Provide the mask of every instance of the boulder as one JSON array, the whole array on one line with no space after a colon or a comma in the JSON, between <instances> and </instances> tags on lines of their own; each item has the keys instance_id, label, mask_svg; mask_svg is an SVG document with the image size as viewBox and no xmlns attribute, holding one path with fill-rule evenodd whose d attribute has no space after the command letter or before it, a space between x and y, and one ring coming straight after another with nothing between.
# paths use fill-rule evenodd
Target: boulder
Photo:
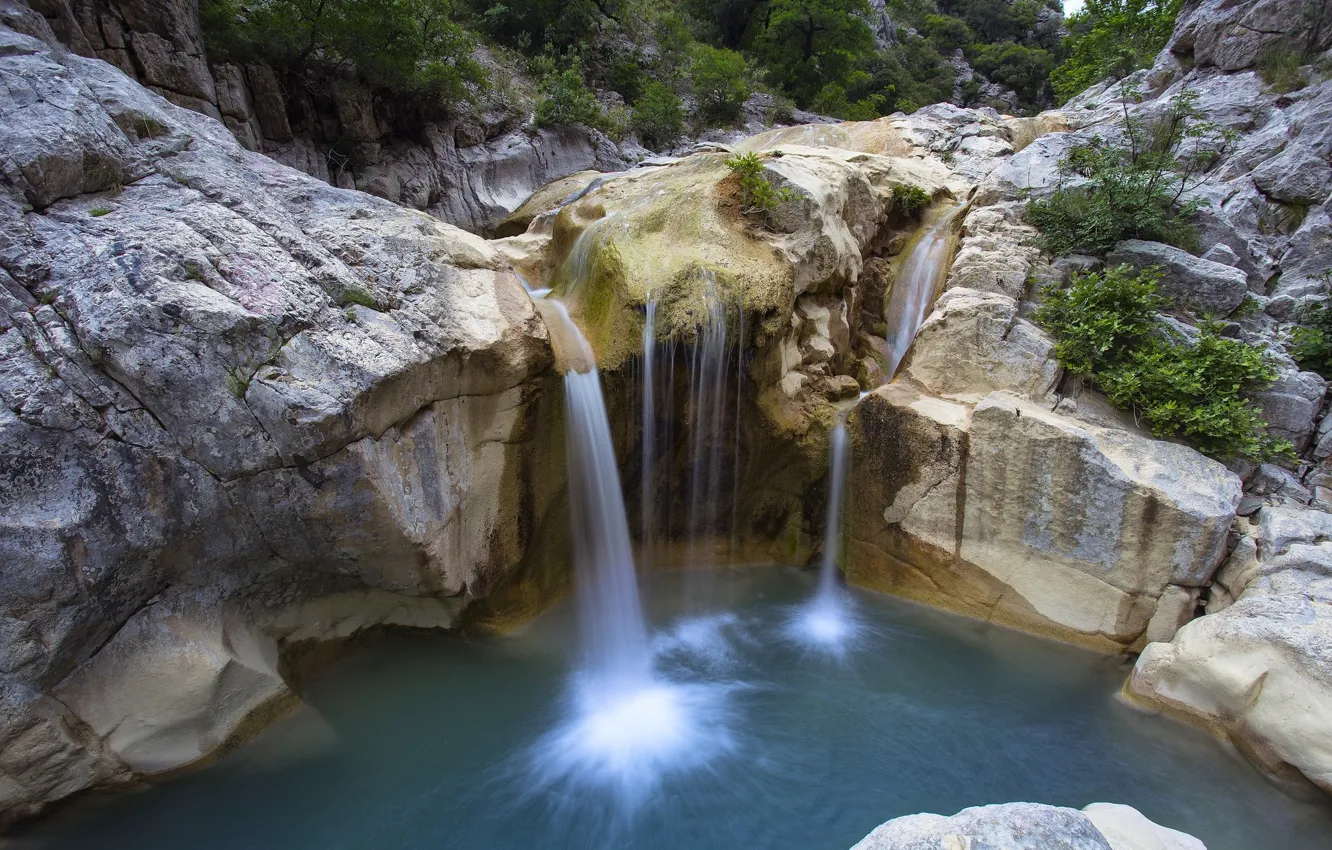
<instances>
[{"instance_id":1,"label":"boulder","mask_svg":"<svg viewBox=\"0 0 1332 850\"><path fill-rule=\"evenodd\" d=\"M1038 231L1021 221L1022 205L1010 202L970 210L963 222L961 243L949 271L946 288L964 288L1001 294L1020 301L1026 298L1033 267L1040 259L1040 251L1036 246Z\"/></svg>"},{"instance_id":2,"label":"boulder","mask_svg":"<svg viewBox=\"0 0 1332 850\"><path fill-rule=\"evenodd\" d=\"M1082 812L1102 834L1113 850L1206 850L1205 844L1192 836L1154 823L1132 807L1120 804L1094 803L1083 808Z\"/></svg>"},{"instance_id":3,"label":"boulder","mask_svg":"<svg viewBox=\"0 0 1332 850\"><path fill-rule=\"evenodd\" d=\"M1204 0L1192 6L1180 17L1168 48L1174 54L1191 58L1196 64L1216 67L1225 71L1235 71L1253 66L1268 48L1282 44L1297 33L1306 4L1305 0L1259 0L1249 3L1235 3L1230 0ZM1325 31L1313 46L1315 52L1332 46L1332 31Z\"/></svg>"},{"instance_id":4,"label":"boulder","mask_svg":"<svg viewBox=\"0 0 1332 850\"><path fill-rule=\"evenodd\" d=\"M1109 843L1088 817L1077 810L1031 803L1010 803L964 809L951 817L929 814L906 815L884 823L855 845L851 850L932 850L970 848L989 850L1120 850Z\"/></svg>"},{"instance_id":5,"label":"boulder","mask_svg":"<svg viewBox=\"0 0 1332 850\"><path fill-rule=\"evenodd\" d=\"M1054 342L1034 325L1018 316L1018 302L1003 295L958 288L946 291L918 332L900 374L939 396L965 396L976 400L994 390L1003 389L1031 399L1042 399L1054 389L1062 370L1054 354Z\"/></svg>"},{"instance_id":6,"label":"boulder","mask_svg":"<svg viewBox=\"0 0 1332 850\"><path fill-rule=\"evenodd\" d=\"M1309 146L1300 142L1292 142L1281 153L1258 166L1252 173L1252 178L1256 186L1271 199L1290 204L1314 205L1324 203L1332 192L1332 167L1328 163L1325 156L1320 156Z\"/></svg>"},{"instance_id":7,"label":"boulder","mask_svg":"<svg viewBox=\"0 0 1332 850\"><path fill-rule=\"evenodd\" d=\"M1110 651L1141 644L1150 625L1154 634L1165 634L1193 612L1189 600L1212 576L1225 554L1227 533L1240 498L1240 480L1220 465L1187 448L1073 420L1005 393L991 393L973 408L930 396L902 381L872 393L856 407L848 422L853 442L849 580L997 622Z\"/></svg>"},{"instance_id":8,"label":"boulder","mask_svg":"<svg viewBox=\"0 0 1332 850\"><path fill-rule=\"evenodd\" d=\"M1253 394L1253 401L1260 409L1273 435L1292 441L1297 452L1302 452L1314 435L1316 421L1322 409L1327 383L1320 375L1310 371L1300 371L1293 361L1284 358L1277 365L1277 379L1272 385L1261 391Z\"/></svg>"},{"instance_id":9,"label":"boulder","mask_svg":"<svg viewBox=\"0 0 1332 850\"><path fill-rule=\"evenodd\" d=\"M0 565L0 822L27 815L69 794L202 760L258 727L290 697L277 660L290 641L344 635L380 621L449 626L462 606L524 579L529 547L562 481L549 337L528 296L502 256L478 237L380 199L331 187L242 148L221 123L167 103L104 62L62 52L0 26L0 143L6 180L0 186ZM307 623L324 598L363 600L364 611L340 616L338 628Z\"/></svg>"},{"instance_id":10,"label":"boulder","mask_svg":"<svg viewBox=\"0 0 1332 850\"><path fill-rule=\"evenodd\" d=\"M1143 650L1124 689L1133 702L1190 720L1224 735L1258 766L1288 788L1312 784L1332 793L1332 650L1332 553L1328 544L1312 544L1316 537L1306 534L1278 555L1269 546L1259 547L1260 558L1233 603L1183 626L1169 643L1151 643Z\"/></svg>"},{"instance_id":11,"label":"boulder","mask_svg":"<svg viewBox=\"0 0 1332 850\"><path fill-rule=\"evenodd\" d=\"M1106 258L1110 265L1126 264L1141 269L1158 268L1162 274L1159 291L1179 305L1203 313L1224 317L1234 311L1243 300L1248 291L1247 278L1243 272L1231 266L1196 257L1180 249L1160 243L1137 240L1129 240L1119 244Z\"/></svg>"}]
</instances>

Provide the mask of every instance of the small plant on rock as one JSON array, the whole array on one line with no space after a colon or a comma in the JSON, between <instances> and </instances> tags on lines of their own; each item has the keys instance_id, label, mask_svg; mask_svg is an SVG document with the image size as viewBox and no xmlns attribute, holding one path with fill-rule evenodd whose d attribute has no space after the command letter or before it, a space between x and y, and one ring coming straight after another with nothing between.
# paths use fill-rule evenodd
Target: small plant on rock
<instances>
[{"instance_id":1,"label":"small plant on rock","mask_svg":"<svg viewBox=\"0 0 1332 850\"><path fill-rule=\"evenodd\" d=\"M112 212L111 206L99 205L91 208L90 215L94 217L99 217L104 216Z\"/></svg>"},{"instance_id":2,"label":"small plant on rock","mask_svg":"<svg viewBox=\"0 0 1332 850\"><path fill-rule=\"evenodd\" d=\"M775 188L764 175L762 161L754 152L732 156L724 162L732 172L738 175L740 183L740 200L742 212L746 214L760 214L768 218L784 203L796 199L799 194L788 188Z\"/></svg>"},{"instance_id":3,"label":"small plant on rock","mask_svg":"<svg viewBox=\"0 0 1332 850\"><path fill-rule=\"evenodd\" d=\"M1277 45L1265 51L1259 59L1256 68L1258 75L1273 91L1280 93L1288 93L1301 90L1309 84L1301 72L1302 58L1300 51L1287 45Z\"/></svg>"},{"instance_id":4,"label":"small plant on rock","mask_svg":"<svg viewBox=\"0 0 1332 850\"><path fill-rule=\"evenodd\" d=\"M1248 396L1274 382L1276 373L1261 347L1221 336L1222 325L1209 319L1200 323L1196 337L1186 340L1165 322L1157 311L1168 305L1156 292L1160 274L1150 270L1138 273L1125 265L1098 273L1077 275L1068 287L1052 286L1043 291L1044 302L1033 318L1056 338L1056 355L1071 374L1089 376L1116 406L1132 411L1159 438L1183 438L1204 454L1218 459L1241 458L1259 462L1293 454L1290 442L1268 435L1261 413Z\"/></svg>"},{"instance_id":5,"label":"small plant on rock","mask_svg":"<svg viewBox=\"0 0 1332 850\"><path fill-rule=\"evenodd\" d=\"M930 201L930 195L921 187L909 184L901 184L894 187L892 194L893 206L906 218L914 218L927 207Z\"/></svg>"}]
</instances>

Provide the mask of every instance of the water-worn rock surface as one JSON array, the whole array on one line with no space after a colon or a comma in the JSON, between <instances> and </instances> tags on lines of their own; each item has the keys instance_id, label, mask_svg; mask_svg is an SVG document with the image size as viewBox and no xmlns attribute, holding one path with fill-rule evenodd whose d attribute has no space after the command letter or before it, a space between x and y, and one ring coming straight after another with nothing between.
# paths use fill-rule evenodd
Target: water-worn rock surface
<instances>
[{"instance_id":1,"label":"water-worn rock surface","mask_svg":"<svg viewBox=\"0 0 1332 850\"><path fill-rule=\"evenodd\" d=\"M0 27L0 149L4 149L0 250L0 397L0 527L4 719L0 723L0 808L9 819L88 786L181 766L208 754L289 695L278 665L279 647L291 640L337 636L377 622L448 624L465 601L482 596L519 568L559 478L540 433L555 402L544 377L551 359L543 325L506 262L479 238L383 200L331 187L241 148L220 123L167 103L108 65ZM335 617L297 602L362 593L362 587L398 597ZM422 609L413 598L457 600Z\"/></svg>"}]
</instances>

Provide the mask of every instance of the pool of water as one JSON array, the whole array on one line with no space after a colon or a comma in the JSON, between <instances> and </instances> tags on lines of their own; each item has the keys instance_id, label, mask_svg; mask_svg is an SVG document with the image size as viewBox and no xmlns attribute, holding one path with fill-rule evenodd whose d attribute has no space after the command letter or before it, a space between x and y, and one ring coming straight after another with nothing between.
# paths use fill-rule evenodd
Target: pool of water
<instances>
[{"instance_id":1,"label":"pool of water","mask_svg":"<svg viewBox=\"0 0 1332 850\"><path fill-rule=\"evenodd\" d=\"M571 606L559 605L514 637L391 636L363 646L307 684L306 706L218 764L194 775L106 802L83 802L29 828L14 845L27 848L282 848L479 848L722 848L844 850L889 817L923 811L950 814L970 805L1031 800L1079 808L1094 801L1126 802L1160 823L1197 835L1212 850L1330 846L1332 806L1289 799L1224 746L1190 727L1136 712L1113 699L1128 670L1123 662L866 592L850 593L861 627L842 653L803 643L792 625L815 586L814 576L789 569L720 570L708 583L712 614L685 611L682 577L655 576L645 589L661 680L681 685L696 725L685 751L631 765L632 782L603 781L602 764L553 770L551 753L568 743L569 681L576 657ZM649 717L659 705L630 705L623 717ZM576 732L618 738L614 726Z\"/></svg>"}]
</instances>

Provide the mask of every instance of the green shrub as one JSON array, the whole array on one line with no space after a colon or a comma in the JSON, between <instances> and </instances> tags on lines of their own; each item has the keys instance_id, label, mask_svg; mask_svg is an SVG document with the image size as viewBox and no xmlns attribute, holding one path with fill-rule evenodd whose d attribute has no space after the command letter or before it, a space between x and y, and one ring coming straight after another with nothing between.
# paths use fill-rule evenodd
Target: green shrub
<instances>
[{"instance_id":1,"label":"green shrub","mask_svg":"<svg viewBox=\"0 0 1332 850\"><path fill-rule=\"evenodd\" d=\"M1069 34L1061 48L1067 58L1050 73L1051 84L1060 104L1106 78L1121 79L1137 69L1149 66L1170 37L1183 0L1087 0L1083 11L1070 17L1068 23Z\"/></svg>"},{"instance_id":2,"label":"green shrub","mask_svg":"<svg viewBox=\"0 0 1332 850\"><path fill-rule=\"evenodd\" d=\"M1332 311L1323 305L1314 305L1304 311L1301 320L1304 324L1293 331L1292 338L1292 353L1302 369L1316 371L1325 378L1332 379Z\"/></svg>"},{"instance_id":3,"label":"green shrub","mask_svg":"<svg viewBox=\"0 0 1332 850\"><path fill-rule=\"evenodd\" d=\"M1162 242L1190 250L1196 247L1196 233L1190 221L1199 203L1182 201L1183 195L1203 181L1203 174L1233 140L1235 134L1201 120L1194 91L1184 90L1172 99L1168 113L1150 127L1128 114L1127 105L1122 119L1122 141L1111 143L1099 137L1072 149L1059 165L1063 176L1083 178L1082 185L1061 186L1047 199L1030 201L1026 211L1027 220L1041 230L1043 247L1055 256L1076 253L1105 254L1122 240L1134 238ZM1136 95L1130 88L1125 98Z\"/></svg>"},{"instance_id":4,"label":"green shrub","mask_svg":"<svg viewBox=\"0 0 1332 850\"><path fill-rule=\"evenodd\" d=\"M828 83L814 100L812 107L817 113L854 121L872 120L880 116L883 97L877 93L851 103L845 87L836 83Z\"/></svg>"},{"instance_id":5,"label":"green shrub","mask_svg":"<svg viewBox=\"0 0 1332 850\"><path fill-rule=\"evenodd\" d=\"M535 115L536 123L540 126L569 126L574 125L597 126L601 114L599 106L592 91L587 87L580 68L573 66L560 71L549 73L542 78L538 87L538 98Z\"/></svg>"},{"instance_id":6,"label":"green shrub","mask_svg":"<svg viewBox=\"0 0 1332 850\"><path fill-rule=\"evenodd\" d=\"M704 120L728 122L737 118L751 91L748 81L750 72L744 56L734 51L698 44L691 53L690 77L693 94L697 102L700 115Z\"/></svg>"},{"instance_id":7,"label":"green shrub","mask_svg":"<svg viewBox=\"0 0 1332 850\"><path fill-rule=\"evenodd\" d=\"M1122 266L1099 273L1076 275L1068 287L1048 286L1034 319L1056 338L1056 355L1070 373L1091 377L1114 405L1131 411L1159 438L1179 437L1192 443L1201 452L1217 459L1241 458L1260 461L1291 454L1291 444L1267 434L1264 419L1247 395L1270 385L1277 375L1261 347L1220 336L1220 324L1204 320L1194 340L1181 339L1157 312L1167 303L1155 293L1160 274L1150 270L1136 274L1131 267Z\"/></svg>"},{"instance_id":8,"label":"green shrub","mask_svg":"<svg viewBox=\"0 0 1332 850\"><path fill-rule=\"evenodd\" d=\"M915 218L930 202L930 196L924 189L915 185L901 184L894 187L892 197L894 208L907 218Z\"/></svg>"},{"instance_id":9,"label":"green shrub","mask_svg":"<svg viewBox=\"0 0 1332 850\"><path fill-rule=\"evenodd\" d=\"M350 68L373 87L414 100L424 111L439 111L472 98L474 90L486 85L485 71L473 58L477 42L453 17L453 0L205 0L200 1L200 20L212 61L263 62L285 72L312 70L340 73Z\"/></svg>"},{"instance_id":10,"label":"green shrub","mask_svg":"<svg viewBox=\"0 0 1332 850\"><path fill-rule=\"evenodd\" d=\"M646 84L642 97L633 104L630 120L631 125L645 146L655 148L668 146L684 132L684 110L682 102L676 93L662 83L654 80Z\"/></svg>"},{"instance_id":11,"label":"green shrub","mask_svg":"<svg viewBox=\"0 0 1332 850\"><path fill-rule=\"evenodd\" d=\"M365 289L358 287L348 287L341 292L335 301L339 307L346 307L353 304L363 306L376 311L383 312L384 308L378 301L372 293Z\"/></svg>"},{"instance_id":12,"label":"green shrub","mask_svg":"<svg viewBox=\"0 0 1332 850\"><path fill-rule=\"evenodd\" d=\"M112 208L110 206L102 205L98 205L90 209L90 215L94 217L99 217L104 216L112 212Z\"/></svg>"},{"instance_id":13,"label":"green shrub","mask_svg":"<svg viewBox=\"0 0 1332 850\"><path fill-rule=\"evenodd\" d=\"M1025 46L1012 41L997 44L975 45L971 62L975 68L991 80L1015 92L1018 96L1019 102L1029 106L1042 102L1049 75L1054 65L1054 55L1042 48Z\"/></svg>"},{"instance_id":14,"label":"green shrub","mask_svg":"<svg viewBox=\"0 0 1332 850\"><path fill-rule=\"evenodd\" d=\"M776 189L764 175L762 161L754 152L732 156L724 162L730 170L739 176L741 209L744 214L761 214L768 218L778 209L781 204L796 199L799 194L788 188Z\"/></svg>"},{"instance_id":15,"label":"green shrub","mask_svg":"<svg viewBox=\"0 0 1332 850\"><path fill-rule=\"evenodd\" d=\"M1281 93L1290 93L1304 88L1309 84L1301 72L1302 57L1299 51L1287 45L1277 45L1265 51L1259 59L1256 68L1259 75L1272 90Z\"/></svg>"}]
</instances>

